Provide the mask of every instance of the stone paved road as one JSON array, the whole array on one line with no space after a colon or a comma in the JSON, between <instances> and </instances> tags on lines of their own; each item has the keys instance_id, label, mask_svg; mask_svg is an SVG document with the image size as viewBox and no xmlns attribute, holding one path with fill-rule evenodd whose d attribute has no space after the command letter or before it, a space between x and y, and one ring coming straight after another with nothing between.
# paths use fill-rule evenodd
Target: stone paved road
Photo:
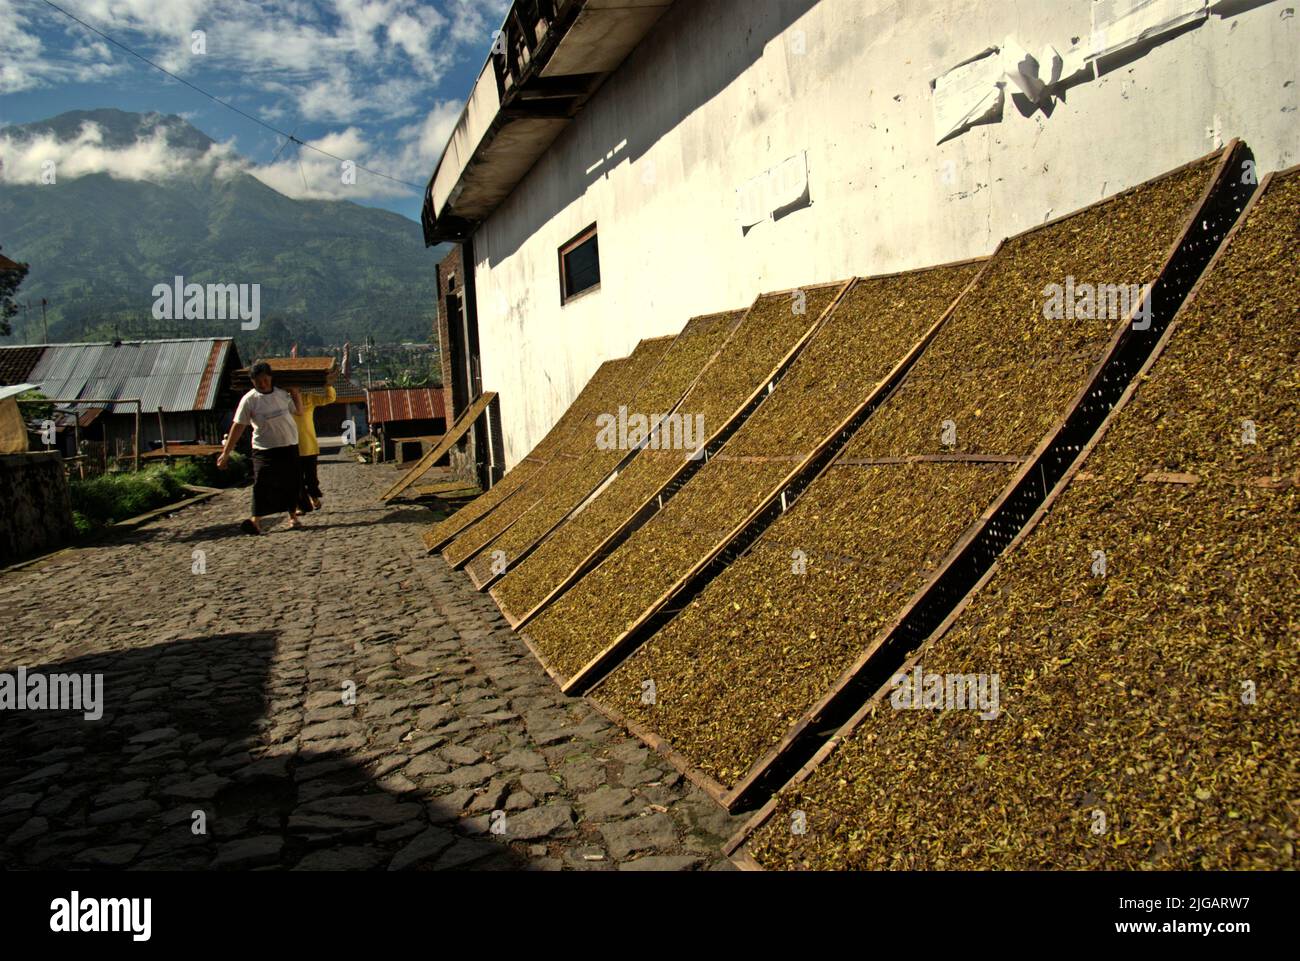
<instances>
[{"instance_id":1,"label":"stone paved road","mask_svg":"<svg viewBox=\"0 0 1300 961\"><path fill-rule=\"evenodd\" d=\"M718 851L738 823L642 745L579 701L562 696L490 603L439 559L425 557L418 537L431 515L419 505L380 506L375 498L396 476L392 469L325 460L320 467L327 503L302 532L278 524L256 540L232 531L247 504L247 491L231 491L112 541L54 556L36 565L0 576L0 672L104 674L103 718L89 722L79 713L25 710L0 712L0 867L396 869L708 869L728 867Z\"/></svg>"}]
</instances>

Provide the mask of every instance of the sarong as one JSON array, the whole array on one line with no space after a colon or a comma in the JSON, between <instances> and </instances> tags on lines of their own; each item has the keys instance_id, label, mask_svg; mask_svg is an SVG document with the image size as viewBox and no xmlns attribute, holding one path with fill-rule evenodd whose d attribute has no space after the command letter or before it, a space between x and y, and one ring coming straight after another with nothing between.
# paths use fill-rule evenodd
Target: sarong
<instances>
[{"instance_id":1,"label":"sarong","mask_svg":"<svg viewBox=\"0 0 1300 961\"><path fill-rule=\"evenodd\" d=\"M301 479L297 444L274 448L253 450L253 465L252 514L256 517L293 511L299 502Z\"/></svg>"}]
</instances>

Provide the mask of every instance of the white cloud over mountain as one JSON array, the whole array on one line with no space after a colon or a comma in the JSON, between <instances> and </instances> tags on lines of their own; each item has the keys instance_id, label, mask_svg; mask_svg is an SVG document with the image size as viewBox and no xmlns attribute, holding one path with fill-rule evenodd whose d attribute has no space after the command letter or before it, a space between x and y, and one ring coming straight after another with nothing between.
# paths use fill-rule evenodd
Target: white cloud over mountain
<instances>
[{"instance_id":1,"label":"white cloud over mountain","mask_svg":"<svg viewBox=\"0 0 1300 961\"><path fill-rule=\"evenodd\" d=\"M8 132L0 129L0 159L3 163L0 181L13 185L49 184L51 173L56 183L60 179L73 179L91 174L104 173L117 179L155 181L171 178L199 167L219 175L243 168L246 164L236 156L229 145L215 144L201 157L176 149L168 143L166 131L159 129L125 147L106 146L103 130L96 123L83 124L75 138L59 140L53 133L18 139Z\"/></svg>"},{"instance_id":2,"label":"white cloud over mountain","mask_svg":"<svg viewBox=\"0 0 1300 961\"><path fill-rule=\"evenodd\" d=\"M307 123L341 128L308 143L403 181L424 183L457 120L461 102L438 97L437 86L457 62L484 56L510 0L279 0L256 4L241 0L66 0L59 5L165 67L286 131ZM0 0L0 93L9 94L75 82L94 83L150 68L36 0ZM171 155L164 139L146 138L124 150L107 149L92 130L61 144L47 137L19 145L6 141L0 128L0 144L7 182L35 182L43 160L56 159L61 177L101 171L129 180L168 177L191 160ZM249 173L290 196L364 200L409 195L412 188L358 170L355 184L344 183L339 162L291 143L272 164L245 167ZM211 163L243 164L228 146ZM206 53L194 53L194 31L202 31ZM159 84L173 83L155 73Z\"/></svg>"},{"instance_id":3,"label":"white cloud over mountain","mask_svg":"<svg viewBox=\"0 0 1300 961\"><path fill-rule=\"evenodd\" d=\"M397 180L421 183L428 175L459 116L460 104L453 102L437 103L423 120L398 129L392 148L385 151L369 140L363 130L353 126L306 142L310 148L288 143L272 163L254 164L239 155L231 143L214 143L202 155L172 145L163 127L142 130L134 142L123 146L108 145L103 130L94 122L84 122L74 137L60 139L52 133L19 135L15 130L0 129L0 182L15 185L47 184L51 169L57 179L71 179L101 172L120 180L159 181L194 172L223 176L236 172L248 173L279 192L296 199L369 200L408 195L411 188ZM350 173L338 157L355 165ZM390 180L370 171L389 174Z\"/></svg>"}]
</instances>

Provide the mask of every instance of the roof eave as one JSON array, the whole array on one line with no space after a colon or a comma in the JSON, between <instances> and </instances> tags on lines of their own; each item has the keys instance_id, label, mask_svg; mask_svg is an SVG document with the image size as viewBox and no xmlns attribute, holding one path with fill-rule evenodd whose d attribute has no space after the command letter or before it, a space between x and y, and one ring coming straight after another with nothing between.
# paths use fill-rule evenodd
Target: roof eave
<instances>
[{"instance_id":1,"label":"roof eave","mask_svg":"<svg viewBox=\"0 0 1300 961\"><path fill-rule=\"evenodd\" d=\"M632 52L674 3L670 0L515 0L502 31L503 43L495 45L426 188L421 218L426 245L464 241L512 192L607 79Z\"/></svg>"}]
</instances>

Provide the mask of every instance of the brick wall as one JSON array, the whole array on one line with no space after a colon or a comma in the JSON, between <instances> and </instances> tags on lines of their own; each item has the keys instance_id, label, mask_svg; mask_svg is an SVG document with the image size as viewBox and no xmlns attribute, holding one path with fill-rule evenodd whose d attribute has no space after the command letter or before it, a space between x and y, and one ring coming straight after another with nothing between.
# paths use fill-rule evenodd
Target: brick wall
<instances>
[{"instance_id":1,"label":"brick wall","mask_svg":"<svg viewBox=\"0 0 1300 961\"><path fill-rule=\"evenodd\" d=\"M449 426L461 411L454 409L451 385L451 356L448 326L447 297L450 292L463 295L464 275L462 267L461 246L455 245L437 268L438 284L438 296L437 329L435 333L440 349L445 406Z\"/></svg>"},{"instance_id":2,"label":"brick wall","mask_svg":"<svg viewBox=\"0 0 1300 961\"><path fill-rule=\"evenodd\" d=\"M438 289L437 334L440 350L448 429L465 407L455 403L452 387L452 355L449 336L448 295L455 295L464 300L465 275L463 271L462 248L456 244L438 266ZM456 446L449 454L449 464L453 477L471 483L478 483L475 438L478 430L471 430L464 441Z\"/></svg>"}]
</instances>

